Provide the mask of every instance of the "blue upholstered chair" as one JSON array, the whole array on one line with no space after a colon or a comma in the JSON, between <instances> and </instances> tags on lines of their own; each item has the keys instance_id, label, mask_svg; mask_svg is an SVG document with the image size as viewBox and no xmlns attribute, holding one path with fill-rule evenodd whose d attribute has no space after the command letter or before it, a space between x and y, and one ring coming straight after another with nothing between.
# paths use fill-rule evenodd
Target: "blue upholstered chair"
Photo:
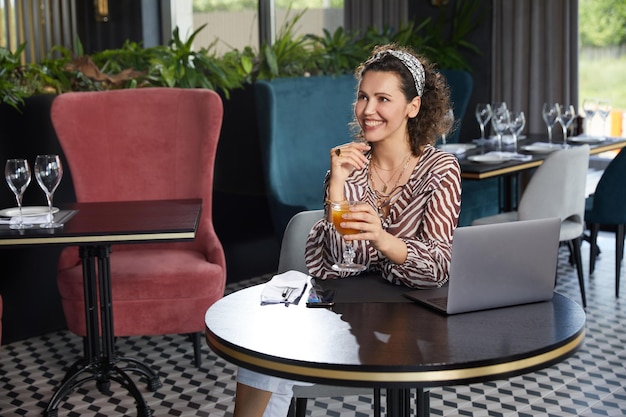
<instances>
[{"instance_id":1,"label":"blue upholstered chair","mask_svg":"<svg viewBox=\"0 0 626 417\"><path fill-rule=\"evenodd\" d=\"M594 273L596 258L599 252L597 244L597 236L601 225L611 225L616 227L615 254L615 262L616 284L615 289L616 297L619 297L619 291L621 267L621 262L623 258L626 218L626 151L622 150L609 164L602 175L593 194L586 199L585 221L590 232L589 238L590 244L590 274Z\"/></svg>"},{"instance_id":2,"label":"blue upholstered chair","mask_svg":"<svg viewBox=\"0 0 626 417\"><path fill-rule=\"evenodd\" d=\"M352 107L355 96L356 81L352 75L334 77L328 76L275 79L271 81L259 81L255 83L259 137L268 197L276 236L281 237L288 222L295 213L307 210L321 209L323 202L323 181L329 166L329 150L333 147L351 140L351 133L348 125L352 118Z\"/></svg>"}]
</instances>

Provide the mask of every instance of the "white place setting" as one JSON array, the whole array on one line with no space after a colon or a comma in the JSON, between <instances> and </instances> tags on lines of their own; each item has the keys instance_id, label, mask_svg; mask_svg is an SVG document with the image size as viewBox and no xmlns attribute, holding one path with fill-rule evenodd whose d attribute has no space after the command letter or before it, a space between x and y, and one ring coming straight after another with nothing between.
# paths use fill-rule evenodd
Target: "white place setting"
<instances>
[{"instance_id":1,"label":"white place setting","mask_svg":"<svg viewBox=\"0 0 626 417\"><path fill-rule=\"evenodd\" d=\"M564 146L560 144L549 143L543 142L534 142L534 143L520 147L522 151L533 153L541 153L539 154L549 153L564 148Z\"/></svg>"},{"instance_id":2,"label":"white place setting","mask_svg":"<svg viewBox=\"0 0 626 417\"><path fill-rule=\"evenodd\" d=\"M516 152L496 151L492 151L484 154L468 156L468 160L473 162L491 164L497 164L506 162L514 160L517 161L528 161L532 159L531 155L520 154Z\"/></svg>"},{"instance_id":3,"label":"white place setting","mask_svg":"<svg viewBox=\"0 0 626 417\"><path fill-rule=\"evenodd\" d=\"M32 228L37 225L41 228L52 229L62 227L63 223L55 220L55 213L59 212L59 208L53 207L53 195L61 180L63 173L61 161L59 155L37 155L34 167L36 180L46 196L47 206L37 206L23 207L22 202L24 192L31 181L31 171L27 159L8 159L5 165L5 178L16 199L17 207L0 210L0 224L8 224L9 228L20 230Z\"/></svg>"},{"instance_id":4,"label":"white place setting","mask_svg":"<svg viewBox=\"0 0 626 417\"><path fill-rule=\"evenodd\" d=\"M469 150L474 149L478 146L474 144L464 143L450 143L446 144L441 144L436 147L441 150L452 154L459 155L463 154Z\"/></svg>"}]
</instances>

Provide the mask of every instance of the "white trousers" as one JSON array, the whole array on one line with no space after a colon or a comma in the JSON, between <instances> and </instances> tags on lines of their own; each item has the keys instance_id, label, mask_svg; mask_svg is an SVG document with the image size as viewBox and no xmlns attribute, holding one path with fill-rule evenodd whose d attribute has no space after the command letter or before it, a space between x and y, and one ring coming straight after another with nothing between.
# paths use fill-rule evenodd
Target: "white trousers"
<instances>
[{"instance_id":1,"label":"white trousers","mask_svg":"<svg viewBox=\"0 0 626 417\"><path fill-rule=\"evenodd\" d=\"M258 373L244 368L238 368L237 382L262 390L272 392L272 395L263 415L263 417L286 417L288 413L291 400L293 396L293 385L312 385L312 384L304 382L285 379Z\"/></svg>"}]
</instances>

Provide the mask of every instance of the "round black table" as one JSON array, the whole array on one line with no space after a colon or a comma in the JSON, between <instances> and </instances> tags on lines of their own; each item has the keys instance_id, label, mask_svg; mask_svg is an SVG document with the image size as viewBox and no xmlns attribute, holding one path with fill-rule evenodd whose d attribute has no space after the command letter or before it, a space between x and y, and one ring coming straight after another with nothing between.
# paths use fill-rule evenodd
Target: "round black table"
<instances>
[{"instance_id":1,"label":"round black table","mask_svg":"<svg viewBox=\"0 0 626 417\"><path fill-rule=\"evenodd\" d=\"M304 299L297 305L260 305L260 296L264 284L238 291L225 297L210 307L205 316L207 343L216 354L237 365L271 375L293 379L334 385L382 388L387 390L388 406L395 410L393 415L404 415L409 406L406 397L409 389L462 384L506 378L550 366L572 355L583 342L585 317L583 308L568 298L556 293L551 301L448 316L426 308L403 297L406 288L388 284L379 277L370 275L323 282L322 285L336 288L336 303L332 309L306 308Z\"/></svg>"}]
</instances>

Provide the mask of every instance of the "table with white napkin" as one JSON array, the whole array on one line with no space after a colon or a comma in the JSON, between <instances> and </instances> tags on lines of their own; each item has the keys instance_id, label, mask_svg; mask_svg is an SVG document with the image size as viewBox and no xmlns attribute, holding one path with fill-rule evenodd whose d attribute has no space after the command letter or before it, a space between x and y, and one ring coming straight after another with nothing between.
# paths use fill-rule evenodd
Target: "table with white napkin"
<instances>
[{"instance_id":1,"label":"table with white napkin","mask_svg":"<svg viewBox=\"0 0 626 417\"><path fill-rule=\"evenodd\" d=\"M50 218L53 218L53 215L47 214L36 216L23 216L22 219L23 224L32 224L32 225L48 223ZM0 224L16 225L20 223L20 216L15 216L8 218L0 218Z\"/></svg>"},{"instance_id":2,"label":"table with white napkin","mask_svg":"<svg viewBox=\"0 0 626 417\"><path fill-rule=\"evenodd\" d=\"M273 276L271 280L266 283L261 294L261 304L298 304L310 280L310 276L299 271L292 270Z\"/></svg>"},{"instance_id":3,"label":"table with white napkin","mask_svg":"<svg viewBox=\"0 0 626 417\"><path fill-rule=\"evenodd\" d=\"M33 215L23 216L23 223L26 224L38 225L47 223L51 215L48 213L38 215ZM61 210L56 213L52 215L52 217L56 223L61 223L63 224L70 220L78 211L76 210ZM0 216L0 225L15 225L19 224L20 220L19 215L15 216L9 217L4 217Z\"/></svg>"}]
</instances>

